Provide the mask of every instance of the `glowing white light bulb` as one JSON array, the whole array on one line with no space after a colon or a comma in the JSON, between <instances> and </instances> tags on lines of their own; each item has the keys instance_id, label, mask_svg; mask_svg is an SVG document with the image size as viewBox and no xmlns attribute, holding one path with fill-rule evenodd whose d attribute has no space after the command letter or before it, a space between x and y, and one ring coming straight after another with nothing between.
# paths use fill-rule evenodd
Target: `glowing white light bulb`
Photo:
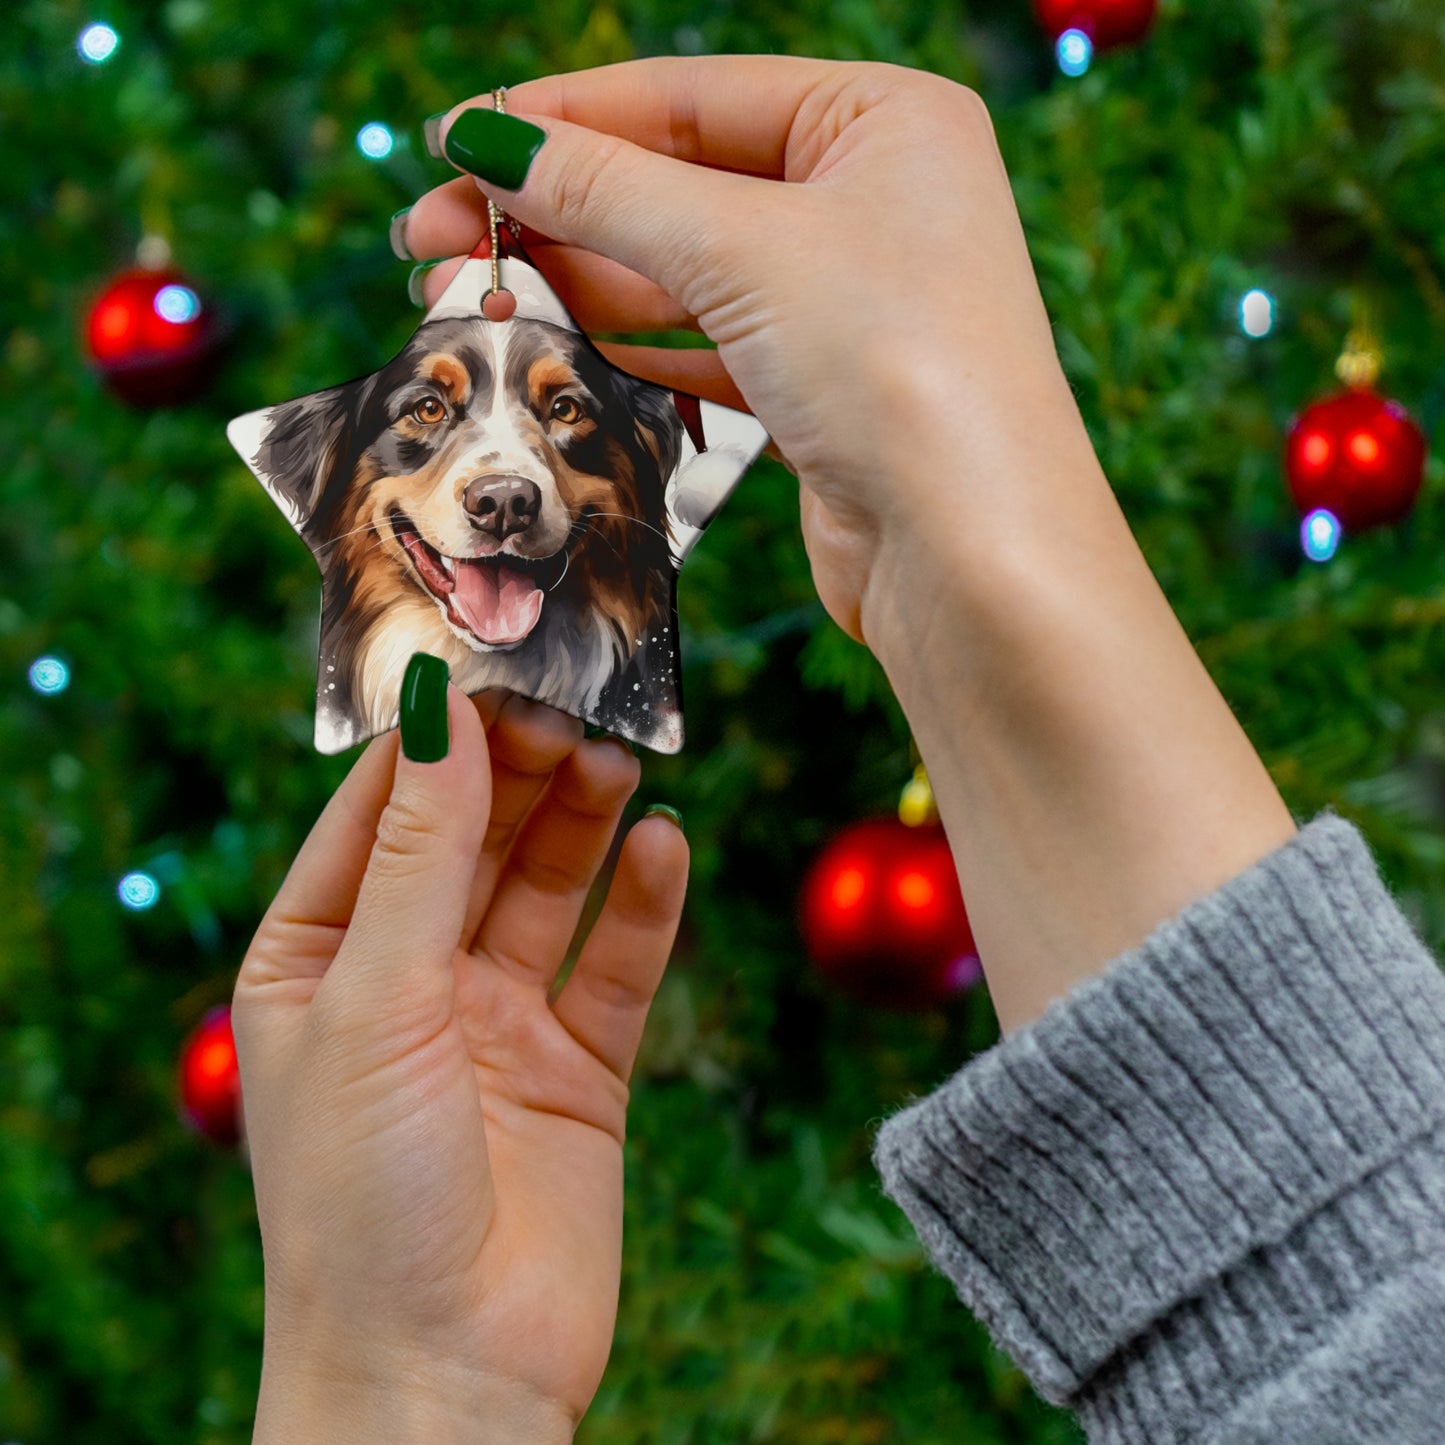
<instances>
[{"instance_id":1,"label":"glowing white light bulb","mask_svg":"<svg viewBox=\"0 0 1445 1445\"><path fill-rule=\"evenodd\" d=\"M1090 67L1094 48L1090 37L1081 29L1071 28L1060 35L1056 43L1056 57L1060 70L1066 75L1072 77L1082 76Z\"/></svg>"},{"instance_id":2,"label":"glowing white light bulb","mask_svg":"<svg viewBox=\"0 0 1445 1445\"><path fill-rule=\"evenodd\" d=\"M1275 316L1275 301L1266 291L1252 288L1241 300L1239 310L1241 329L1249 336L1259 338L1268 335L1273 328Z\"/></svg>"},{"instance_id":3,"label":"glowing white light bulb","mask_svg":"<svg viewBox=\"0 0 1445 1445\"><path fill-rule=\"evenodd\" d=\"M1319 508L1308 514L1301 525L1301 545L1306 557L1315 562L1325 562L1334 556L1341 540L1342 528L1337 518L1325 508Z\"/></svg>"},{"instance_id":4,"label":"glowing white light bulb","mask_svg":"<svg viewBox=\"0 0 1445 1445\"><path fill-rule=\"evenodd\" d=\"M112 57L119 45L119 35L110 25L102 23L95 23L86 27L77 39L77 49L81 57L90 64L100 65Z\"/></svg>"},{"instance_id":5,"label":"glowing white light bulb","mask_svg":"<svg viewBox=\"0 0 1445 1445\"><path fill-rule=\"evenodd\" d=\"M357 134L356 141L358 147L364 155L373 160L380 160L390 155L394 147L394 137L392 131L385 125L379 122L372 122L363 126Z\"/></svg>"}]
</instances>

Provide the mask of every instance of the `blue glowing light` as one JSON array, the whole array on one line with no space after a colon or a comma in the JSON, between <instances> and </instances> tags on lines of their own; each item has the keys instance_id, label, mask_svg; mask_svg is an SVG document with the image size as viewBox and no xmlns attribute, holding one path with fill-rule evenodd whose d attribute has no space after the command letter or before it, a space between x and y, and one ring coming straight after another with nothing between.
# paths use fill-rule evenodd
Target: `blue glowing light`
<instances>
[{"instance_id":1,"label":"blue glowing light","mask_svg":"<svg viewBox=\"0 0 1445 1445\"><path fill-rule=\"evenodd\" d=\"M1252 289L1241 299L1239 311L1241 329L1250 337L1260 338L1269 334L1273 327L1275 316L1275 301L1268 293L1259 289Z\"/></svg>"},{"instance_id":2,"label":"blue glowing light","mask_svg":"<svg viewBox=\"0 0 1445 1445\"><path fill-rule=\"evenodd\" d=\"M168 284L158 291L153 302L154 311L161 319L174 324L183 324L196 318L202 309L200 299L191 288L177 284Z\"/></svg>"},{"instance_id":3,"label":"blue glowing light","mask_svg":"<svg viewBox=\"0 0 1445 1445\"><path fill-rule=\"evenodd\" d=\"M1090 37L1082 30L1073 27L1059 35L1056 45L1056 56L1060 70L1066 75L1072 77L1081 76L1087 72L1092 61L1094 48Z\"/></svg>"},{"instance_id":4,"label":"blue glowing light","mask_svg":"<svg viewBox=\"0 0 1445 1445\"><path fill-rule=\"evenodd\" d=\"M1301 526L1301 545L1306 557L1315 562L1325 562L1334 556L1338 548L1342 532L1341 524L1335 516L1326 509L1320 508L1308 513Z\"/></svg>"},{"instance_id":5,"label":"blue glowing light","mask_svg":"<svg viewBox=\"0 0 1445 1445\"><path fill-rule=\"evenodd\" d=\"M81 33L77 41L77 49L83 60L95 65L100 65L112 57L119 45L119 36L111 26L103 23L95 23L86 27Z\"/></svg>"},{"instance_id":6,"label":"blue glowing light","mask_svg":"<svg viewBox=\"0 0 1445 1445\"><path fill-rule=\"evenodd\" d=\"M379 160L386 158L392 151L395 143L392 131L384 124L377 122L371 122L362 127L356 136L356 143L361 152L370 159Z\"/></svg>"},{"instance_id":7,"label":"blue glowing light","mask_svg":"<svg viewBox=\"0 0 1445 1445\"><path fill-rule=\"evenodd\" d=\"M139 913L148 907L154 907L160 898L160 884L148 873L127 873L116 887L117 898L134 913Z\"/></svg>"},{"instance_id":8,"label":"blue glowing light","mask_svg":"<svg viewBox=\"0 0 1445 1445\"><path fill-rule=\"evenodd\" d=\"M70 670L66 663L54 656L43 656L32 663L28 672L28 679L31 687L38 693L49 696L61 693L68 687L70 680Z\"/></svg>"},{"instance_id":9,"label":"blue glowing light","mask_svg":"<svg viewBox=\"0 0 1445 1445\"><path fill-rule=\"evenodd\" d=\"M134 871L125 875L120 881L117 891L120 902L128 909L135 911L142 911L150 908L159 900L161 889L156 879L146 872Z\"/></svg>"}]
</instances>

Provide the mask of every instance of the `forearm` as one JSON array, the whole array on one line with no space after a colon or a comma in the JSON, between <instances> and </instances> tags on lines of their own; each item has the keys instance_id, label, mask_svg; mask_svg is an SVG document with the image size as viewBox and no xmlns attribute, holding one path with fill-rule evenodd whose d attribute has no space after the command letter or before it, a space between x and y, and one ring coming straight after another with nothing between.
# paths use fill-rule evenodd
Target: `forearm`
<instances>
[{"instance_id":1,"label":"forearm","mask_svg":"<svg viewBox=\"0 0 1445 1445\"><path fill-rule=\"evenodd\" d=\"M864 601L863 632L885 667L915 734L957 860L973 930L1004 1031L1026 1022L1163 922L1291 837L1295 825L1261 761L1203 666L1143 558L1079 425L1053 423L1052 434L1035 432L1015 453L1019 474L945 525L883 540Z\"/></svg>"}]
</instances>

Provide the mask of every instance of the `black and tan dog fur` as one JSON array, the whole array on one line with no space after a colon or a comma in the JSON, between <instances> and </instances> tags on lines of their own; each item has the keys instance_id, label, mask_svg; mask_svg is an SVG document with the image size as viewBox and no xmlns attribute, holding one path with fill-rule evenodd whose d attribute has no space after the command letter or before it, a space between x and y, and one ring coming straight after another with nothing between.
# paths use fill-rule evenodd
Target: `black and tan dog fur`
<instances>
[{"instance_id":1,"label":"black and tan dog fur","mask_svg":"<svg viewBox=\"0 0 1445 1445\"><path fill-rule=\"evenodd\" d=\"M669 545L665 487L677 464L683 429L670 393L618 372L580 334L546 321L517 319L495 325L479 317L426 322L391 364L365 378L276 407L269 412L251 463L317 556L323 575L318 743L331 752L396 724L400 682L411 654L425 650L447 660L453 681L470 693L496 685L601 720L645 674L638 652L672 623L676 569Z\"/></svg>"}]
</instances>

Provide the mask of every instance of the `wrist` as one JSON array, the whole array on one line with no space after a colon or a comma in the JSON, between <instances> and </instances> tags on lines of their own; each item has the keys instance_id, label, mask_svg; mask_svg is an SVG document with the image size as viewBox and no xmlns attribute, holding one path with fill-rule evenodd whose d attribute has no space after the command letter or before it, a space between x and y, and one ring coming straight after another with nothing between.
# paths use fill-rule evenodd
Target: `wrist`
<instances>
[{"instance_id":1,"label":"wrist","mask_svg":"<svg viewBox=\"0 0 1445 1445\"><path fill-rule=\"evenodd\" d=\"M1048 581L1044 568L1056 568L1062 557L1112 567L1125 555L1147 570L1094 450L1063 370L1004 347L982 374L964 370L953 355L922 350L869 357L870 383L882 399L880 414L890 417L889 435L910 441L892 451L876 506L877 546L859 611L864 638L891 675L933 663L919 646L920 618L935 614L947 622L951 650L986 644L992 623L1006 626L1022 595Z\"/></svg>"},{"instance_id":2,"label":"wrist","mask_svg":"<svg viewBox=\"0 0 1445 1445\"><path fill-rule=\"evenodd\" d=\"M979 952L1004 1032L1030 1020L1168 919L1287 840L1295 826L1265 768L1169 606L1092 454L1087 458L1019 466L979 514L960 510L956 524L880 541L861 609L862 633L884 666L913 731L955 853Z\"/></svg>"},{"instance_id":3,"label":"wrist","mask_svg":"<svg viewBox=\"0 0 1445 1445\"><path fill-rule=\"evenodd\" d=\"M545 1398L524 1382L488 1376L483 1372L428 1360L394 1360L387 1366L359 1360L340 1368L312 1357L279 1359L269 1350L264 1360L252 1445L289 1445L297 1440L313 1445L391 1445L425 1441L427 1445L570 1445L577 1424L557 1402Z\"/></svg>"},{"instance_id":4,"label":"wrist","mask_svg":"<svg viewBox=\"0 0 1445 1445\"><path fill-rule=\"evenodd\" d=\"M910 458L891 488L900 502L880 523L877 546L860 601L859 620L864 639L881 662L905 708L915 694L920 705L937 700L945 677L970 690L999 666L1014 670L1024 661L1016 651L1021 633L1035 623L1047 627L1046 614L1090 579L1130 580L1158 590L1076 414L1036 439L1032 448L1010 448L1005 440L990 438L982 456L972 443L964 471L946 446Z\"/></svg>"}]
</instances>

